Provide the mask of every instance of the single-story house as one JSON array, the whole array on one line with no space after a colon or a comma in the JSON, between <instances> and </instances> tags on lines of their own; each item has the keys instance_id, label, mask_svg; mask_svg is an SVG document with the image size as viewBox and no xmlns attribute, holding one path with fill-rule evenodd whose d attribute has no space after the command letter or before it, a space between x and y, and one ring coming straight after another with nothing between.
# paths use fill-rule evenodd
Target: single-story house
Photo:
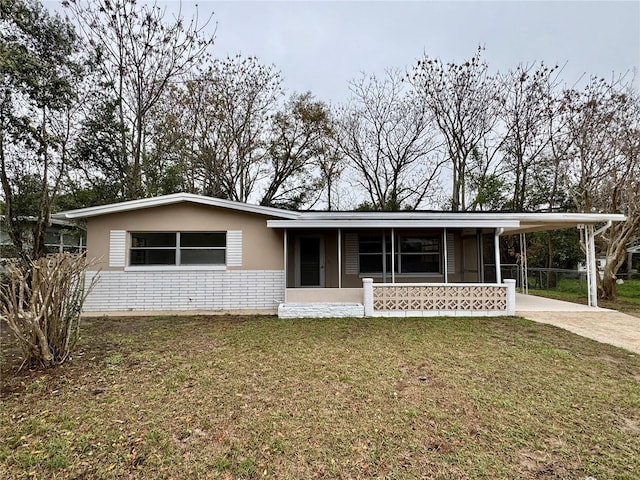
<instances>
[{"instance_id":1,"label":"single-story house","mask_svg":"<svg viewBox=\"0 0 640 480\"><path fill-rule=\"evenodd\" d=\"M46 253L62 253L63 251L76 252L83 252L85 248L85 231L78 224L70 221L57 218L51 218L45 232L45 249ZM0 257L15 257L14 247L8 232L2 226L6 220L4 215L0 215ZM34 217L20 217L21 223L25 226L23 236L23 241L27 244L33 244L33 228L37 219Z\"/></svg>"},{"instance_id":2,"label":"single-story house","mask_svg":"<svg viewBox=\"0 0 640 480\"><path fill-rule=\"evenodd\" d=\"M617 214L573 214L465 213L418 211L380 212L292 211L182 193L57 213L57 219L86 221L88 259L98 259L88 278L100 274L99 281L85 303L85 314L234 311L276 313L285 317L310 316L429 315L479 315L514 314L515 282L501 278L498 242L500 235L581 226L588 236L587 268L595 265L594 226L625 220Z\"/></svg>"}]
</instances>

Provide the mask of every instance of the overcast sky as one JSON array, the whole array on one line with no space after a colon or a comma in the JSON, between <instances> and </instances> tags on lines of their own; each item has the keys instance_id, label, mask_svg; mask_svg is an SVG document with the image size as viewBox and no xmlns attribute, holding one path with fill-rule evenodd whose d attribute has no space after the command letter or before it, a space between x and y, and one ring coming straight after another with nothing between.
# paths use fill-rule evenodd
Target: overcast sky
<instances>
[{"instance_id":1,"label":"overcast sky","mask_svg":"<svg viewBox=\"0 0 640 480\"><path fill-rule=\"evenodd\" d=\"M310 91L320 99L334 103L345 101L349 95L348 82L364 73L382 74L386 68L410 69L423 54L449 61L459 62L472 56L478 45L485 45L484 57L493 71L505 71L521 63L544 62L549 65L565 65L561 78L570 85L592 74L610 79L612 75L635 71L635 85L640 88L640 1L427 1L237 1L183 0L182 13L188 18L197 11L201 19L213 14L210 30L217 29L213 55L221 58L238 54L258 56L263 63L275 65L284 75L286 89L299 92ZM167 7L167 17L180 8L179 0L157 0L158 5ZM62 11L59 0L44 0L45 5Z\"/></svg>"},{"instance_id":2,"label":"overcast sky","mask_svg":"<svg viewBox=\"0 0 640 480\"><path fill-rule=\"evenodd\" d=\"M284 74L286 88L293 91L310 91L321 99L335 103L348 98L348 81L365 73L380 73L391 67L404 69L411 66L425 52L444 61L459 61L469 58L480 43L486 47L485 56L492 70L506 70L518 64L543 61L548 64L567 64L561 77L571 85L584 74L594 74L611 78L613 72L623 73L640 67L640 2L636 1L546 1L424 1L402 2L347 1L223 2L200 0L198 9L201 16L213 13L217 27L215 55L221 57L238 53L258 56L264 63L273 64ZM195 3L183 2L183 12L188 13ZM640 75L636 74L636 85L640 85ZM178 3L167 3L174 8Z\"/></svg>"}]
</instances>

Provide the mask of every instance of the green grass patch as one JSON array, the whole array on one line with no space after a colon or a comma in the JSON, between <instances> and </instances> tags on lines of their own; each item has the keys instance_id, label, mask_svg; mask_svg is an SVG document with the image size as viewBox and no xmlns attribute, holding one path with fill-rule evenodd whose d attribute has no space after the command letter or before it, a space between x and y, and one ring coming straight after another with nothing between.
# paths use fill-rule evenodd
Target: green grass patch
<instances>
[{"instance_id":1,"label":"green grass patch","mask_svg":"<svg viewBox=\"0 0 640 480\"><path fill-rule=\"evenodd\" d=\"M530 293L536 295L577 303L588 304L588 295L586 282L575 279L562 279L558 281L556 288L548 290L534 288L530 288ZM603 307L618 310L633 315L640 316L640 280L625 280L624 283L617 285L617 294L618 298L614 301L599 300L598 304Z\"/></svg>"},{"instance_id":2,"label":"green grass patch","mask_svg":"<svg viewBox=\"0 0 640 480\"><path fill-rule=\"evenodd\" d=\"M53 371L15 373L16 364L2 364L0 424L0 478L248 478L414 478L467 479L636 478L640 468L640 360L637 355L548 326L514 318L282 320L270 317L225 317L100 318L85 323L80 348L73 361ZM3 358L13 358L11 343L2 338Z\"/></svg>"}]
</instances>

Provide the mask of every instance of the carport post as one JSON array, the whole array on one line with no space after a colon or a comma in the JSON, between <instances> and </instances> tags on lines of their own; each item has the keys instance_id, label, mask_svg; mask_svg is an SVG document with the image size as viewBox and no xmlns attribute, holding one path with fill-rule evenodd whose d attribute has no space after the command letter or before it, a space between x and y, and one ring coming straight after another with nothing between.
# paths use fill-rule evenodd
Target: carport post
<instances>
[{"instance_id":1,"label":"carport post","mask_svg":"<svg viewBox=\"0 0 640 480\"><path fill-rule=\"evenodd\" d=\"M287 263L288 257L288 233L285 227L283 235L283 251L284 259L283 263L284 273L284 303L287 303L287 273L288 267Z\"/></svg>"},{"instance_id":2,"label":"carport post","mask_svg":"<svg viewBox=\"0 0 640 480\"><path fill-rule=\"evenodd\" d=\"M500 252L499 243L499 238L503 231L503 228L496 228L494 236L494 249L495 259L496 279L496 283L502 283L501 274Z\"/></svg>"}]
</instances>

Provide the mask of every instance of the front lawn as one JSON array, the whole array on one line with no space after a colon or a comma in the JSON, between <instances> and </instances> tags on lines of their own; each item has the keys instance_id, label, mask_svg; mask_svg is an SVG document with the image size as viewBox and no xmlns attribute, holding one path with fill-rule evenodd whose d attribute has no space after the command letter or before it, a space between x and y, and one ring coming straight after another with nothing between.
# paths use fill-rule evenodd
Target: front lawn
<instances>
[{"instance_id":1,"label":"front lawn","mask_svg":"<svg viewBox=\"0 0 640 480\"><path fill-rule=\"evenodd\" d=\"M3 330L0 426L0 478L151 478L155 479L232 478L306 479L319 478L549 479L554 478L637 479L640 471L640 360L637 355L548 326L511 318L473 319L396 319L280 320L270 317L219 317L94 319L85 323L79 351L70 363L54 371L13 373L18 362Z\"/></svg>"}]
</instances>

